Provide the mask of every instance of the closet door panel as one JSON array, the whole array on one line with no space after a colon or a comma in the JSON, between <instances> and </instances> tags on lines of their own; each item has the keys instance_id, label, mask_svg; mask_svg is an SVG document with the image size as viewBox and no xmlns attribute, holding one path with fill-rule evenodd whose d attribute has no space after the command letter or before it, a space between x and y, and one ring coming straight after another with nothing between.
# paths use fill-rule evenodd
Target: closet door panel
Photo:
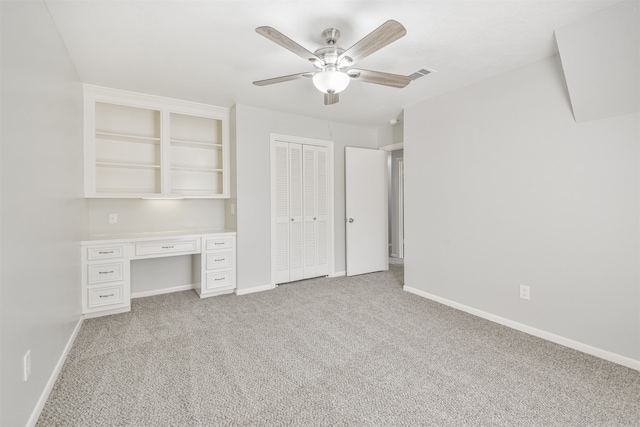
<instances>
[{"instance_id":1,"label":"closet door panel","mask_svg":"<svg viewBox=\"0 0 640 427\"><path fill-rule=\"evenodd\" d=\"M290 190L289 181L289 144L278 142L275 148L275 166L276 171L275 176L275 218L276 270L276 283L285 283L289 281L289 224L290 220L289 209L289 194Z\"/></svg>"},{"instance_id":2,"label":"closet door panel","mask_svg":"<svg viewBox=\"0 0 640 427\"><path fill-rule=\"evenodd\" d=\"M289 247L290 261L289 280L292 281L303 279L304 258L303 253L304 249L303 214L303 175L302 144L289 143L289 166L290 188L289 196L290 234L290 243Z\"/></svg>"},{"instance_id":3,"label":"closet door panel","mask_svg":"<svg viewBox=\"0 0 640 427\"><path fill-rule=\"evenodd\" d=\"M303 146L303 154L304 162L303 167L304 179L303 183L304 189L303 201L304 205L304 278L316 277L317 252L316 205L316 190L317 184L316 161L316 151L314 146Z\"/></svg>"},{"instance_id":4,"label":"closet door panel","mask_svg":"<svg viewBox=\"0 0 640 427\"><path fill-rule=\"evenodd\" d=\"M327 150L323 147L315 147L316 155L316 249L316 275L321 276L328 275L328 249L327 226L328 194L328 167Z\"/></svg>"}]
</instances>

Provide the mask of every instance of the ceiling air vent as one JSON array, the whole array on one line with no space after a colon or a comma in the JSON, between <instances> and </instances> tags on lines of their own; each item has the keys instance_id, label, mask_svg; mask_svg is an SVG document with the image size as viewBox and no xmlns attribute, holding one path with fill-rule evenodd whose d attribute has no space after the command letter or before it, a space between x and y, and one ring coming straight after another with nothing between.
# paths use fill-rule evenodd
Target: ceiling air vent
<instances>
[{"instance_id":1,"label":"ceiling air vent","mask_svg":"<svg viewBox=\"0 0 640 427\"><path fill-rule=\"evenodd\" d=\"M435 70L431 70L429 69L423 68L414 73L408 76L412 80L417 80L417 79L433 72L435 72Z\"/></svg>"}]
</instances>

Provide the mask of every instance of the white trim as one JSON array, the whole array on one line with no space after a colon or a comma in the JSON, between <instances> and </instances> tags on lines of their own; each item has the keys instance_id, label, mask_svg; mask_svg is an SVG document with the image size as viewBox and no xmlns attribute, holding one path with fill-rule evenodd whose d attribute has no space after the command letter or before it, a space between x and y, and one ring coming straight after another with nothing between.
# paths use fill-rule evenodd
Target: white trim
<instances>
[{"instance_id":1,"label":"white trim","mask_svg":"<svg viewBox=\"0 0 640 427\"><path fill-rule=\"evenodd\" d=\"M403 289L408 292L451 307L485 319L508 327L555 343L623 366L640 371L640 360L633 359L595 347L564 337L495 315L475 308L428 293L405 285Z\"/></svg>"},{"instance_id":2,"label":"white trim","mask_svg":"<svg viewBox=\"0 0 640 427\"><path fill-rule=\"evenodd\" d=\"M253 287L246 289L237 289L235 294L239 296L244 295L265 291L271 290L276 288L278 286L271 284L261 286Z\"/></svg>"},{"instance_id":3,"label":"white trim","mask_svg":"<svg viewBox=\"0 0 640 427\"><path fill-rule=\"evenodd\" d=\"M393 253L391 253L390 256L392 258L398 258L398 255Z\"/></svg>"},{"instance_id":4,"label":"white trim","mask_svg":"<svg viewBox=\"0 0 640 427\"><path fill-rule=\"evenodd\" d=\"M346 276L346 271L341 271L339 272L335 272L331 275L328 276L332 278L337 277Z\"/></svg>"},{"instance_id":5,"label":"white trim","mask_svg":"<svg viewBox=\"0 0 640 427\"><path fill-rule=\"evenodd\" d=\"M397 202L397 219L396 223L397 227L397 246L398 258L404 258L404 163L403 158L397 158L398 168L397 166L398 174L398 189L397 194L398 198Z\"/></svg>"},{"instance_id":6,"label":"white trim","mask_svg":"<svg viewBox=\"0 0 640 427\"><path fill-rule=\"evenodd\" d=\"M131 311L131 307L130 304L126 306L114 309L106 310L95 311L87 313L84 314L85 319L87 319L105 316L109 315L125 313Z\"/></svg>"},{"instance_id":7,"label":"white trim","mask_svg":"<svg viewBox=\"0 0 640 427\"><path fill-rule=\"evenodd\" d=\"M401 143L397 143L380 147L379 146L379 150L386 151L393 151L403 149L404 144L402 143L404 142L399 142Z\"/></svg>"},{"instance_id":8,"label":"white trim","mask_svg":"<svg viewBox=\"0 0 640 427\"><path fill-rule=\"evenodd\" d=\"M81 328L84 318L82 315L76 325L54 369L26 425L27 427L31 427L35 426L48 399L58 377L66 360L76 338Z\"/></svg>"},{"instance_id":9,"label":"white trim","mask_svg":"<svg viewBox=\"0 0 640 427\"><path fill-rule=\"evenodd\" d=\"M117 104L122 104L123 98L139 103L143 107L151 106L156 107L160 104L164 104L169 103L174 104L178 104L189 109L204 109L210 111L214 111L226 117L230 114L230 108L190 101L160 96L124 90L84 83L83 86L85 93L95 97L99 97L101 101L111 102ZM176 110L175 112L181 112Z\"/></svg>"},{"instance_id":10,"label":"white trim","mask_svg":"<svg viewBox=\"0 0 640 427\"><path fill-rule=\"evenodd\" d=\"M194 289L194 284L189 284L187 285L183 285L149 291L137 292L131 294L132 299L170 293Z\"/></svg>"},{"instance_id":11,"label":"white trim","mask_svg":"<svg viewBox=\"0 0 640 427\"><path fill-rule=\"evenodd\" d=\"M327 224L328 268L328 274L331 278L335 273L335 267L334 204L334 142L332 141L301 137L274 133L270 133L270 183L271 217L270 221L271 233L271 289L277 287L276 280L276 257L274 216L275 218L275 171L273 166L275 155L275 145L276 141L325 147L327 151L328 185L328 190L327 199L328 203L327 210Z\"/></svg>"}]
</instances>

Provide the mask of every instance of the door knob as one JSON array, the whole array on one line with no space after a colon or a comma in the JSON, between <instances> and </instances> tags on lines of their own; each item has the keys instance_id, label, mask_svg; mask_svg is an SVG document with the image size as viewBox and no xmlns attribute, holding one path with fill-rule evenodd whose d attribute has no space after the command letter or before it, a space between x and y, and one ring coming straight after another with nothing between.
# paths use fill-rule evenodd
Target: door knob
<instances>
[{"instance_id":1,"label":"door knob","mask_svg":"<svg viewBox=\"0 0 640 427\"><path fill-rule=\"evenodd\" d=\"M294 221L294 218L291 218L291 221Z\"/></svg>"},{"instance_id":2,"label":"door knob","mask_svg":"<svg viewBox=\"0 0 640 427\"><path fill-rule=\"evenodd\" d=\"M354 219L353 218L349 218L348 221L349 223L353 223L354 221Z\"/></svg>"}]
</instances>

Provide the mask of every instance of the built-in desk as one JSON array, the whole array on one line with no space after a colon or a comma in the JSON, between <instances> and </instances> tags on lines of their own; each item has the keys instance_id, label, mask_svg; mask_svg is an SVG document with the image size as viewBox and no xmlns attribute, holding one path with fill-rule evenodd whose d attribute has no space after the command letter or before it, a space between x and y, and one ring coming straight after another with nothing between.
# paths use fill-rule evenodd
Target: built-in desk
<instances>
[{"instance_id":1,"label":"built-in desk","mask_svg":"<svg viewBox=\"0 0 640 427\"><path fill-rule=\"evenodd\" d=\"M184 255L193 255L194 277L194 289L201 298L235 292L236 284L236 266L235 257L236 233L231 231L201 230L192 232L172 232L93 236L81 242L82 276L82 310L86 317L94 317L131 311L131 291L130 262L134 260Z\"/></svg>"}]
</instances>

